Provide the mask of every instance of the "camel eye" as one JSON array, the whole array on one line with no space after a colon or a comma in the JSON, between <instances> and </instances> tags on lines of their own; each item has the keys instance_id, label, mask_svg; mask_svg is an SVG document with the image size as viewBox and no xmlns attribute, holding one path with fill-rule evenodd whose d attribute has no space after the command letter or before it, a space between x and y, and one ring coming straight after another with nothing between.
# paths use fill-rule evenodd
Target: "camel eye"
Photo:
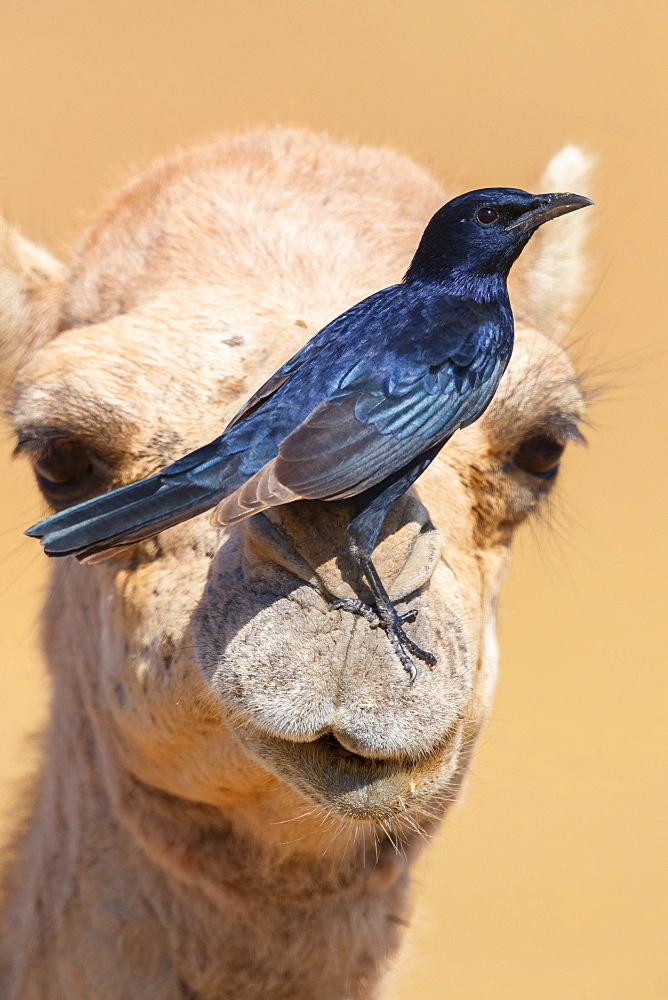
<instances>
[{"instance_id":1,"label":"camel eye","mask_svg":"<svg viewBox=\"0 0 668 1000\"><path fill-rule=\"evenodd\" d=\"M552 479L557 473L560 460L565 446L554 438L541 433L524 441L513 455L514 462L522 470L532 475L545 480Z\"/></svg>"},{"instance_id":2,"label":"camel eye","mask_svg":"<svg viewBox=\"0 0 668 1000\"><path fill-rule=\"evenodd\" d=\"M499 213L494 208L486 206L479 209L476 213L476 218L479 223L486 226L495 223L499 217Z\"/></svg>"},{"instance_id":3,"label":"camel eye","mask_svg":"<svg viewBox=\"0 0 668 1000\"><path fill-rule=\"evenodd\" d=\"M33 467L38 484L45 497L56 507L63 507L87 498L102 489L108 480L108 471L102 461L81 442L64 439L55 439L43 443L38 454L33 461Z\"/></svg>"}]
</instances>

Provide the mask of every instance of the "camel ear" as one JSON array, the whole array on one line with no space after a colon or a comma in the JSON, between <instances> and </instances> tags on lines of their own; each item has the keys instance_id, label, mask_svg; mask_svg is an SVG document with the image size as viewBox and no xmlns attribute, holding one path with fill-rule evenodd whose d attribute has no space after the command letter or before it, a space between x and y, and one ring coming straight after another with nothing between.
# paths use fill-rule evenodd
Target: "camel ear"
<instances>
[{"instance_id":1,"label":"camel ear","mask_svg":"<svg viewBox=\"0 0 668 1000\"><path fill-rule=\"evenodd\" d=\"M32 351L55 332L57 309L57 298L62 276L62 265L44 249L28 241L0 216L0 395L5 402L11 397L11 386L18 371Z\"/></svg>"},{"instance_id":2,"label":"camel ear","mask_svg":"<svg viewBox=\"0 0 668 1000\"><path fill-rule=\"evenodd\" d=\"M567 333L579 310L588 284L588 269L584 253L584 242L592 220L592 208L586 208L547 224L538 230L520 259L521 266L514 275L511 287L515 302L514 308L516 317L557 340ZM591 197L595 157L574 145L565 145L550 161L540 181L538 190L542 192L571 192Z\"/></svg>"}]
</instances>

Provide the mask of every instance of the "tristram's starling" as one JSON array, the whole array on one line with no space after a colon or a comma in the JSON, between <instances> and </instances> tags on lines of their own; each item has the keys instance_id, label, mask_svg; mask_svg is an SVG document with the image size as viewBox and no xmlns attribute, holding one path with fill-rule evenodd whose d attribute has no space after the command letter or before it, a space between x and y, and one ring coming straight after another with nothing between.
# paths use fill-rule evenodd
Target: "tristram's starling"
<instances>
[{"instance_id":1,"label":"tristram's starling","mask_svg":"<svg viewBox=\"0 0 668 1000\"><path fill-rule=\"evenodd\" d=\"M267 508L304 498L331 501L354 498L354 513L347 530L352 551L375 599L374 610L355 600L338 601L334 606L375 619L383 628L412 680L417 672L410 654L431 663L435 659L411 640L402 627L414 614L398 615L370 558L389 507L411 486L455 432L479 418L493 398L513 349L513 318L506 285L508 272L535 230L548 220L592 204L587 198L573 194L534 195L517 189L489 188L466 193L445 204L429 222L403 281L373 294L334 319L289 360L246 403L219 437L154 475L69 508L35 524L26 534L40 538L47 554L96 560L213 507L212 523L223 527Z\"/></svg>"}]
</instances>

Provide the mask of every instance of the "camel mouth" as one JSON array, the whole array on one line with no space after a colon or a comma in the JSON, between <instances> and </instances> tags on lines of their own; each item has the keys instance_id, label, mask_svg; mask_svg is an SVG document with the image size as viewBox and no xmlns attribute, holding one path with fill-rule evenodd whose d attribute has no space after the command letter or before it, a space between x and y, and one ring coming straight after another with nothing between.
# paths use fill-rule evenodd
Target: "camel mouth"
<instances>
[{"instance_id":1,"label":"camel mouth","mask_svg":"<svg viewBox=\"0 0 668 1000\"><path fill-rule=\"evenodd\" d=\"M440 745L422 758L366 756L350 750L331 731L309 742L297 742L274 736L253 736L245 741L249 750L264 767L312 802L349 818L366 821L385 820L423 802L431 795L442 792L456 770L459 749L462 741L463 724L456 725Z\"/></svg>"}]
</instances>

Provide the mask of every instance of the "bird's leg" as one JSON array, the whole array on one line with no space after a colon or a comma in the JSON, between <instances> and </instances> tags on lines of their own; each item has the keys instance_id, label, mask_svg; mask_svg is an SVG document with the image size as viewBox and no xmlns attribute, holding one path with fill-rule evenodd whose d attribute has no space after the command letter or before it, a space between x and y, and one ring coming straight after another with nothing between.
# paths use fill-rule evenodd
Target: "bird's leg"
<instances>
[{"instance_id":1,"label":"bird's leg","mask_svg":"<svg viewBox=\"0 0 668 1000\"><path fill-rule=\"evenodd\" d=\"M351 553L366 578L374 600L374 608L359 600L346 598L335 601L331 606L332 610L345 610L364 617L372 627L382 627L413 683L418 671L409 653L431 665L436 664L436 657L413 642L404 630L403 625L415 620L418 613L417 608L399 615L393 604L371 559L371 554L377 542L387 511L406 491L432 461L445 442L441 442L419 455L401 470L367 491L357 495L357 510L347 529Z\"/></svg>"},{"instance_id":2,"label":"bird's leg","mask_svg":"<svg viewBox=\"0 0 668 1000\"><path fill-rule=\"evenodd\" d=\"M402 615L398 613L391 600L370 557L366 556L360 556L359 561L373 595L380 626L386 630L389 639L413 682L417 672L408 652L432 666L437 661L434 655L418 646L405 632L403 624L408 621L414 621L418 612L414 609Z\"/></svg>"},{"instance_id":3,"label":"bird's leg","mask_svg":"<svg viewBox=\"0 0 668 1000\"><path fill-rule=\"evenodd\" d=\"M372 627L380 627L385 630L389 640L404 668L407 672L411 683L416 679L417 669L409 653L431 665L436 664L436 657L416 644L405 632L403 625L416 619L418 614L417 608L401 614L395 608L370 557L362 551L352 538L351 550L365 575L374 599L374 608L359 600L348 598L336 600L331 606L331 610L345 610L365 618Z\"/></svg>"}]
</instances>

